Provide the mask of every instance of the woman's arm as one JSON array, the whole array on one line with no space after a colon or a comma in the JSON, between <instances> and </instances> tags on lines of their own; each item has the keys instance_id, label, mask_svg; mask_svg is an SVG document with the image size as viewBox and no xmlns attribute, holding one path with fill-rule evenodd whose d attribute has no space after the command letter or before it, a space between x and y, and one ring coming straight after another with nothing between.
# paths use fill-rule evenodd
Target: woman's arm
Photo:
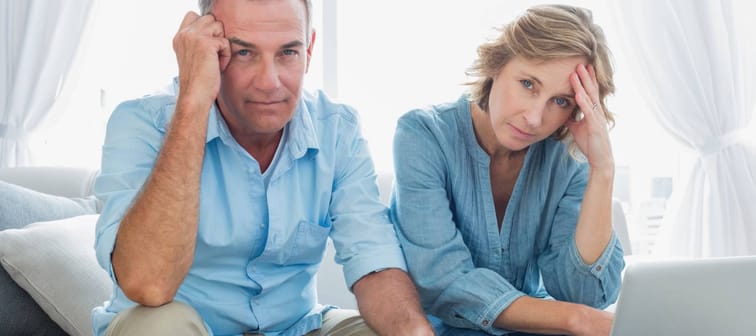
<instances>
[{"instance_id":1,"label":"woman's arm","mask_svg":"<svg viewBox=\"0 0 756 336\"><path fill-rule=\"evenodd\" d=\"M590 167L590 172L575 233L575 238L578 250L585 263L592 264L597 261L609 243L612 237L611 211L612 191L614 175L614 160L608 133L607 119L602 108L596 76L592 64L587 67L581 63L570 77L571 84L576 93L576 100L585 117L581 121L571 121L568 125L574 137L576 143L587 159Z\"/></svg>"},{"instance_id":2,"label":"woman's arm","mask_svg":"<svg viewBox=\"0 0 756 336\"><path fill-rule=\"evenodd\" d=\"M516 330L529 333L567 335L609 335L613 321L613 315L608 312L592 308L584 305L560 301L551 301L524 296L516 300L497 317L495 324L496 328Z\"/></svg>"},{"instance_id":3,"label":"woman's arm","mask_svg":"<svg viewBox=\"0 0 756 336\"><path fill-rule=\"evenodd\" d=\"M576 143L587 159L588 165L583 164L570 176L564 177L570 181L559 203L553 221L547 249L539 257L538 262L546 289L556 299L602 308L607 306L616 300L621 282L620 276L624 263L622 250L612 228L611 206L614 171L614 162L608 135L607 122L599 100L598 89L592 67L587 68L581 64L569 78L576 93L576 100L584 115L583 120L567 122Z\"/></svg>"}]
</instances>

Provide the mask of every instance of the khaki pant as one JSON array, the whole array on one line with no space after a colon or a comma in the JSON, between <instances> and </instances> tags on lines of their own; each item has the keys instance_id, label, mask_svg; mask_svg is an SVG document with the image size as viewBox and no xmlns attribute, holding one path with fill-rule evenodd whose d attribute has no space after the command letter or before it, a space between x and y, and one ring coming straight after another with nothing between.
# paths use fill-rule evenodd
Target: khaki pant
<instances>
[{"instance_id":1,"label":"khaki pant","mask_svg":"<svg viewBox=\"0 0 756 336\"><path fill-rule=\"evenodd\" d=\"M201 317L193 308L186 304L175 301L160 307L154 307L137 306L121 312L112 321L106 331L105 336L123 336L136 335L140 336L159 335L184 335L209 336ZM322 328L308 333L307 336L372 336L377 335L367 325L356 310L340 309L332 309L324 314ZM253 333L244 335L259 335Z\"/></svg>"}]
</instances>

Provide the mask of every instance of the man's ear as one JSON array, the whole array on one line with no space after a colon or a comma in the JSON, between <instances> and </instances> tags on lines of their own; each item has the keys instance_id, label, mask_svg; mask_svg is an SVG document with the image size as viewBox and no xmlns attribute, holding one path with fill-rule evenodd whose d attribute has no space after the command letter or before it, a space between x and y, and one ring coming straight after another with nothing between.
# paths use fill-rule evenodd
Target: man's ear
<instances>
[{"instance_id":1,"label":"man's ear","mask_svg":"<svg viewBox=\"0 0 756 336\"><path fill-rule=\"evenodd\" d=\"M312 56L312 52L314 47L316 35L316 31L313 27L312 30L310 38L307 47L306 52L307 56L306 61L306 65L305 72L308 72L309 68L310 61Z\"/></svg>"}]
</instances>

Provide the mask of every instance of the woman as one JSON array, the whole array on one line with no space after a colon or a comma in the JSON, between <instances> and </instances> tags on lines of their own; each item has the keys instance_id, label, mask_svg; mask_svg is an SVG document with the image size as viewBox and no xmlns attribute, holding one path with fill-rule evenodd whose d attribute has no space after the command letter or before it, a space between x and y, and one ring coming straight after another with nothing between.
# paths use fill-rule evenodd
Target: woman
<instances>
[{"instance_id":1,"label":"woman","mask_svg":"<svg viewBox=\"0 0 756 336\"><path fill-rule=\"evenodd\" d=\"M394 141L396 183L392 203L392 212L412 276L418 288L426 311L444 323L437 328L438 334L502 334L516 331L541 334L609 335L613 316L601 310L616 300L620 285L620 273L624 265L622 249L612 230L611 207L614 164L608 133L613 119L605 104L605 97L614 91L609 53L601 28L594 24L589 10L566 6L535 6L505 27L497 39L479 47L479 58L469 73L478 79L471 83L471 90L457 101L409 112L399 120Z\"/></svg>"}]
</instances>

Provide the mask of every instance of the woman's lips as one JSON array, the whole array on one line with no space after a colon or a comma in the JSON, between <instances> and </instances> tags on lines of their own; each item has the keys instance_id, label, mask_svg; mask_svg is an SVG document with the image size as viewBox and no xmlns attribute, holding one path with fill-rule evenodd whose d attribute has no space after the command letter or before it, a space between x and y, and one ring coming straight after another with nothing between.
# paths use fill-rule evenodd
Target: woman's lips
<instances>
[{"instance_id":1,"label":"woman's lips","mask_svg":"<svg viewBox=\"0 0 756 336\"><path fill-rule=\"evenodd\" d=\"M525 140L529 140L535 136L535 134L528 133L523 131L517 127L511 124L507 124L513 129L515 137Z\"/></svg>"}]
</instances>

